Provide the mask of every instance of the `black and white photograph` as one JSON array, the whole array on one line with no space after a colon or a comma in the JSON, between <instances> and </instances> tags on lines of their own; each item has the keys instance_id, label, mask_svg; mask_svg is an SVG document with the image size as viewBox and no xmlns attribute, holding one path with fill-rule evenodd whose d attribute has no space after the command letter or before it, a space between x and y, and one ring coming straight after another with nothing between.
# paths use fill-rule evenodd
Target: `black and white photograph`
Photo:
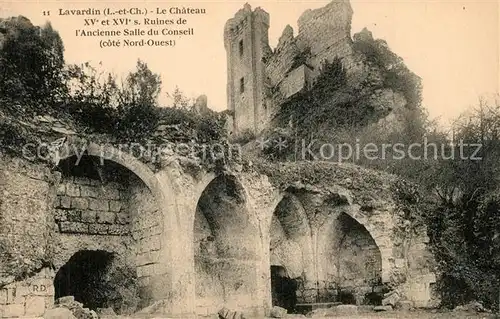
<instances>
[{"instance_id":1,"label":"black and white photograph","mask_svg":"<svg viewBox=\"0 0 500 319\"><path fill-rule=\"evenodd\" d=\"M269 318L438 319L500 318L500 2L496 0L252 0L193 0L0 0L0 318L53 319L261 319Z\"/></svg>"}]
</instances>

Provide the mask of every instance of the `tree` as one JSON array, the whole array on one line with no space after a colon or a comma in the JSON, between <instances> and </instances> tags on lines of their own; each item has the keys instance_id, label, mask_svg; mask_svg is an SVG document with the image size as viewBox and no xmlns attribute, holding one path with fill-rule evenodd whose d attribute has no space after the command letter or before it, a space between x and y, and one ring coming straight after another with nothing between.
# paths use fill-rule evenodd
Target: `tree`
<instances>
[{"instance_id":1,"label":"tree","mask_svg":"<svg viewBox=\"0 0 500 319\"><path fill-rule=\"evenodd\" d=\"M193 107L193 103L190 102L192 102L189 98L185 96L184 92L181 91L177 85L172 93L166 93L167 97L171 99L172 101L172 107L187 110L191 110Z\"/></svg>"},{"instance_id":2,"label":"tree","mask_svg":"<svg viewBox=\"0 0 500 319\"><path fill-rule=\"evenodd\" d=\"M67 108L72 115L76 117L78 121L86 127L92 127L95 131L106 133L113 132L116 126L117 118L118 95L119 91L115 77L110 73L106 74L102 71L94 67L88 62L78 65L69 65L67 68L68 79L67 84L70 93L67 100Z\"/></svg>"},{"instance_id":3,"label":"tree","mask_svg":"<svg viewBox=\"0 0 500 319\"><path fill-rule=\"evenodd\" d=\"M427 222L429 235L442 276L439 284L444 304L453 307L461 303L479 300L487 307L499 309L498 298L500 290L500 231L500 198L497 193L500 185L500 169L498 165L500 158L500 104L498 100L491 104L482 99L473 111L460 117L454 124L452 141L454 145L448 146L448 154L454 150L456 155L448 160L441 160L435 167L433 176L426 185L432 188L439 199L438 205L427 213Z\"/></svg>"},{"instance_id":4,"label":"tree","mask_svg":"<svg viewBox=\"0 0 500 319\"><path fill-rule=\"evenodd\" d=\"M94 67L88 62L78 65L69 65L67 69L69 77L68 86L69 86L72 99L84 104L98 105L103 106L118 107L118 97L119 89L117 85L115 76L110 73L106 74L102 71Z\"/></svg>"},{"instance_id":5,"label":"tree","mask_svg":"<svg viewBox=\"0 0 500 319\"><path fill-rule=\"evenodd\" d=\"M136 71L129 73L124 83L123 83L119 97L119 103L123 106L132 106L153 107L158 106L158 97L161 91L161 85L162 83L160 75L154 73L148 68L147 64L139 59L136 66Z\"/></svg>"},{"instance_id":6,"label":"tree","mask_svg":"<svg viewBox=\"0 0 500 319\"><path fill-rule=\"evenodd\" d=\"M159 119L158 112L158 97L161 91L161 77L150 70L145 62L137 60L136 71L129 73L118 93L118 105L119 119L117 127L120 135L124 138L141 138L149 135L156 127Z\"/></svg>"},{"instance_id":7,"label":"tree","mask_svg":"<svg viewBox=\"0 0 500 319\"><path fill-rule=\"evenodd\" d=\"M8 98L20 100L42 101L57 102L63 100L66 96L67 91L64 70L64 49L62 41L59 35L49 23L40 28L33 26L29 20L23 17L1 20L6 36L0 50L0 87L0 95Z\"/></svg>"},{"instance_id":8,"label":"tree","mask_svg":"<svg viewBox=\"0 0 500 319\"><path fill-rule=\"evenodd\" d=\"M64 56L64 47L63 42L58 32L54 30L51 24L48 21L40 30L40 36L44 48L45 58L45 63L42 67L42 78L44 81L44 88L42 91L56 101L61 101L67 95L66 76L64 72L65 65Z\"/></svg>"}]
</instances>

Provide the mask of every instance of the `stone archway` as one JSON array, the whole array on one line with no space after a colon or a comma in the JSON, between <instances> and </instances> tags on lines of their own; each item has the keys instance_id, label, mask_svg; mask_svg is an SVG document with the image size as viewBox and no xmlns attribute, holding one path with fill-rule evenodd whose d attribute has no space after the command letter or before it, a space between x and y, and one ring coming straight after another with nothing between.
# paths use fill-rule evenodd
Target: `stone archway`
<instances>
[{"instance_id":1,"label":"stone archway","mask_svg":"<svg viewBox=\"0 0 500 319\"><path fill-rule=\"evenodd\" d=\"M63 160L76 156L77 158L81 158L83 156L91 156L97 158L102 165L106 160L120 165L134 173L151 191L156 198L160 199L164 199L162 188L169 185L161 185L155 175L148 166L140 161L135 157L126 152L107 144L101 145L83 140L75 139L77 140L72 140L63 145L56 153L56 164L59 164Z\"/></svg>"},{"instance_id":2,"label":"stone archway","mask_svg":"<svg viewBox=\"0 0 500 319\"><path fill-rule=\"evenodd\" d=\"M55 267L61 267L75 253L82 250L104 250L114 254L115 258L112 280L121 281L123 288L121 293L128 296L128 300L122 300L121 309L115 308L115 312L132 312L161 299L168 294L169 285L162 284L165 280L163 274L168 273L169 268L163 257L166 245L164 239L164 197L161 185L148 167L129 155L110 147L101 147L91 143L83 153L73 146L74 153L66 152L66 156L61 156L58 167L62 172L62 179L58 189L54 209L54 218L57 225L56 236L58 240Z\"/></svg>"},{"instance_id":3,"label":"stone archway","mask_svg":"<svg viewBox=\"0 0 500 319\"><path fill-rule=\"evenodd\" d=\"M81 302L86 309L97 310L97 308L104 308L113 307L114 299L118 294L115 287L113 287L107 283L106 276L110 269L113 261L113 254L102 250L82 250L75 253L64 266L59 269L54 279L55 297L57 299L66 296L73 296L75 300Z\"/></svg>"},{"instance_id":4,"label":"stone archway","mask_svg":"<svg viewBox=\"0 0 500 319\"><path fill-rule=\"evenodd\" d=\"M341 210L346 214L352 218L361 225L363 226L374 241L380 252L381 258L381 280L383 284L390 282L390 275L394 265L394 252L393 254L394 243L392 237L394 225L393 214L387 210L372 210L365 212L357 205L352 205Z\"/></svg>"},{"instance_id":5,"label":"stone archway","mask_svg":"<svg viewBox=\"0 0 500 319\"><path fill-rule=\"evenodd\" d=\"M196 305L198 314L203 315L216 313L223 307L238 309L248 309L258 302L253 295L257 289L256 266L257 262L260 258L257 239L259 235L258 226L247 208L247 197L243 188L234 176L226 175L221 175L212 180L206 187L199 198L194 222L194 255L196 286Z\"/></svg>"},{"instance_id":6,"label":"stone archway","mask_svg":"<svg viewBox=\"0 0 500 319\"><path fill-rule=\"evenodd\" d=\"M365 236L376 249L377 253L377 269L381 269L378 273L381 282L378 286L389 281L393 265L393 244L392 240L393 226L393 218L390 210L381 210L366 208L362 211L359 205L354 203L352 193L347 189L335 187L325 190L304 187L290 190L299 199L305 208L311 226L314 256L313 264L315 268L312 277L314 281L305 287L303 294L309 296L309 300L303 300L307 303L316 302L335 302L340 299L350 303L354 302L361 303L367 288L359 286L356 291L351 293L351 298L347 296L340 298L339 293L339 283L335 276L336 270L331 269L332 259L332 252L339 248L331 246L336 242L337 232L340 226L351 221L353 225L359 225L363 230ZM342 220L338 219L342 215Z\"/></svg>"},{"instance_id":7,"label":"stone archway","mask_svg":"<svg viewBox=\"0 0 500 319\"><path fill-rule=\"evenodd\" d=\"M318 302L340 302L348 304L377 304L381 302L381 296L376 295L374 291L380 291L382 284L382 253L375 239L366 226L355 219L345 211L333 215L321 228L318 238L318 249L317 253L318 259Z\"/></svg>"},{"instance_id":8,"label":"stone archway","mask_svg":"<svg viewBox=\"0 0 500 319\"><path fill-rule=\"evenodd\" d=\"M312 280L314 266L313 263L313 251L311 234L311 230L307 216L301 203L293 194L285 193L283 197L276 207L271 220L270 233L270 254L271 276L271 293L274 305L288 308L289 313L295 311L295 303L304 301L303 288L305 283ZM273 266L282 266L287 270L286 279L276 278L277 274L272 271ZM279 282L284 282L281 288ZM284 291L293 288L293 291Z\"/></svg>"}]
</instances>

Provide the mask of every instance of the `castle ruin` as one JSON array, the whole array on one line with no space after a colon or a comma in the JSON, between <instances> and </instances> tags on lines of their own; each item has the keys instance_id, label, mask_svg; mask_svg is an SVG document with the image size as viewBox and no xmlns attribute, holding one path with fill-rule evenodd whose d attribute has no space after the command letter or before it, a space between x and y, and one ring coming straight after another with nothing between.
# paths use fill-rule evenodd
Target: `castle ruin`
<instances>
[{"instance_id":1,"label":"castle ruin","mask_svg":"<svg viewBox=\"0 0 500 319\"><path fill-rule=\"evenodd\" d=\"M320 73L322 65L326 61L331 62L333 58L338 57L342 59L344 65L348 70L353 68L354 61L351 36L351 22L353 11L348 0L330 2L326 7L304 12L298 20L298 33L295 37L293 30L289 24L284 30L274 51L269 47L268 32L270 21L269 13L260 8L253 9L247 4L231 19L227 21L224 31L224 41L227 54L227 106L234 114L233 133L249 132L258 133L264 129L283 101L304 90L309 89Z\"/></svg>"},{"instance_id":2,"label":"castle ruin","mask_svg":"<svg viewBox=\"0 0 500 319\"><path fill-rule=\"evenodd\" d=\"M340 302L357 305L388 305L396 307L404 303L417 307L433 306L435 277L425 227L407 216L394 193L400 181L394 176L361 168L354 165L313 162L285 163L254 163L247 161L228 163L222 168L206 167L186 156L170 152L163 154L160 163L152 163L150 158L133 156L112 144L100 145L95 136L87 136L67 123L46 116L16 123L47 146L63 138L50 165L7 153L0 156L0 318L41 317L60 297L71 296L90 309L111 308L120 315L138 312L146 316L158 315L179 318L213 317L223 309L243 313L247 317L264 318L276 304L272 283L276 272L283 270L298 283L294 293L302 307ZM228 63L228 104L234 115L234 132L258 132L265 128L280 102L309 87L318 75L322 62L337 56L342 57L351 73L355 68L350 53L350 22L353 13L348 1L336 1L320 9L306 11L300 18L297 37L287 26L274 52L268 46L269 15L260 8L252 10L248 4L227 22L224 32ZM198 105L203 109L207 98L200 98Z\"/></svg>"},{"instance_id":3,"label":"castle ruin","mask_svg":"<svg viewBox=\"0 0 500 319\"><path fill-rule=\"evenodd\" d=\"M385 290L394 294L388 302L394 305L402 300L418 307L431 306L433 298L432 286L435 281L425 230L407 222L391 193L396 178L352 166L325 164L292 163L259 168L248 164L230 167L222 174L201 168L193 175L187 159L173 154L162 160L162 168L157 169L110 146L103 147L74 136L63 148L71 151L62 155L56 171L20 158L0 157L1 223L0 241L6 251L0 274L3 285L0 291L0 316L4 318L41 316L59 297L71 295L91 309L112 307L117 313L140 310L144 313L186 318L215 315L224 307L258 319L264 317L275 304L271 283L274 269L283 268L298 284L295 292L300 305L340 302L361 305L381 305ZM314 182L314 170L333 178ZM277 183L269 174L280 171L282 181ZM79 150L84 145L85 152L81 158L70 150ZM30 276L25 279L16 279L24 269ZM303 175L303 182L297 182L298 173Z\"/></svg>"}]
</instances>

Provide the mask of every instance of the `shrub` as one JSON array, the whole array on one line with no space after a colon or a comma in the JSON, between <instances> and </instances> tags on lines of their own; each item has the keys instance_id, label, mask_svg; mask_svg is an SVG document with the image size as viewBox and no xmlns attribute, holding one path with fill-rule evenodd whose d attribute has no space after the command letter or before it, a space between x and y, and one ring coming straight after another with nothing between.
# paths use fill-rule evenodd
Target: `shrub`
<instances>
[{"instance_id":1,"label":"shrub","mask_svg":"<svg viewBox=\"0 0 500 319\"><path fill-rule=\"evenodd\" d=\"M242 145L246 144L250 142L256 138L256 136L254 132L252 130L248 129L247 129L232 136L231 141L232 143L236 143Z\"/></svg>"}]
</instances>

